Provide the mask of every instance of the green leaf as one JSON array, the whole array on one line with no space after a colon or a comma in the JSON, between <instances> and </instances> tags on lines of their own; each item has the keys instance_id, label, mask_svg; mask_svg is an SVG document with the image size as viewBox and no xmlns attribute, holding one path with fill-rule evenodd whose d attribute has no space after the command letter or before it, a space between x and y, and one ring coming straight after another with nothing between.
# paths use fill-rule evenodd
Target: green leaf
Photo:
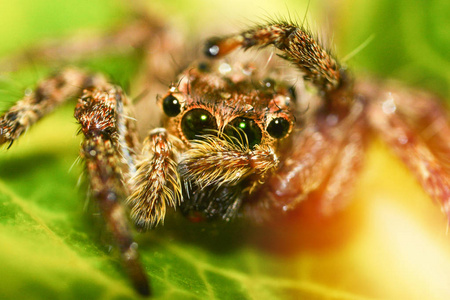
<instances>
[{"instance_id":1,"label":"green leaf","mask_svg":"<svg viewBox=\"0 0 450 300\"><path fill-rule=\"evenodd\" d=\"M412 86L426 88L443 96L448 99L450 95L450 74L447 70L450 66L450 39L448 33L450 29L450 22L447 16L450 9L450 4L446 0L424 1L417 0L413 1L403 0L399 1L354 1L343 7L339 20L342 25L341 38L341 53L349 53L372 35L374 40L349 62L352 67L360 72L369 70L373 73L384 77L400 79Z\"/></svg>"},{"instance_id":2,"label":"green leaf","mask_svg":"<svg viewBox=\"0 0 450 300\"><path fill-rule=\"evenodd\" d=\"M137 234L142 260L150 277L155 299L449 299L450 293L450 245L445 234L446 220L400 163L380 143L374 143L370 149L365 168L357 185L353 204L343 213L329 219L299 211L265 226L254 226L242 220L231 224L190 223L174 213L166 221L164 226L145 234ZM2 149L0 159L0 299L131 299L138 298L122 269L117 255L96 211L86 205L87 192L84 184L77 184L84 165L75 162L81 140L73 116L73 105L67 105L42 121L8 150ZM443 95L449 96L448 57L448 21L445 12L449 11L447 2L393 1L384 0L335 7L337 39L341 48L337 51L342 58L375 32L375 40L348 62L358 72L373 72L381 76L392 76L408 82L430 88ZM98 30L110 27L126 18L126 7L106 0L94 1L68 0L64 1L0 0L0 8L3 13L0 30L3 43L0 53L18 51L46 37L64 36L80 28ZM213 29L220 35L243 27L226 25L275 13L303 17L307 3L288 2L288 9L274 1L268 3L239 1L218 3L198 0L189 3L174 1L156 1L151 6L177 25L187 24L188 29L197 33L192 39L197 41ZM1 103L6 107L49 71L47 67L30 63L30 67L11 74L2 73ZM129 83L140 66L135 56L108 56L83 62L84 66L107 73L118 82ZM310 25L315 23L313 15L322 11L311 1L308 17Z\"/></svg>"}]
</instances>

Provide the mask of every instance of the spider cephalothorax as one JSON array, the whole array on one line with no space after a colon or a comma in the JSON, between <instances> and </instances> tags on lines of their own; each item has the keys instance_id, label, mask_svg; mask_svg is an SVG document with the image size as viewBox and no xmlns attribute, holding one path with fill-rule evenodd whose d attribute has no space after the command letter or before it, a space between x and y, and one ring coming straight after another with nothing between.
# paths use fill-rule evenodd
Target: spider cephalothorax
<instances>
[{"instance_id":1,"label":"spider cephalothorax","mask_svg":"<svg viewBox=\"0 0 450 300\"><path fill-rule=\"evenodd\" d=\"M294 126L294 96L289 85L270 78L263 78L251 64L244 65L240 64L231 65L223 61L211 65L203 62L187 69L180 76L176 85L172 85L167 94L160 98L160 105L164 113L164 127L172 140L176 141L176 155L170 156L170 176L173 182L168 190L168 203L180 203L183 213L193 218L203 217L229 219L237 214L244 198L256 189L276 168L279 162L277 150L280 142L289 135ZM154 226L165 214L161 211L159 220L150 215L136 215L136 222L146 227ZM131 206L141 209L143 205L152 205L157 204L138 196L138 200L134 199Z\"/></svg>"}]
</instances>

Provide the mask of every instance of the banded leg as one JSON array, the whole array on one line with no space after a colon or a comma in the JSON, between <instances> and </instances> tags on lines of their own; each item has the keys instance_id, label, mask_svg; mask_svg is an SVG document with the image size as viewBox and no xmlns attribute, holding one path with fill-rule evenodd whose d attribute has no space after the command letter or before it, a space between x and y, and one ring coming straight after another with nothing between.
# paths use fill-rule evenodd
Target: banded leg
<instances>
[{"instance_id":1,"label":"banded leg","mask_svg":"<svg viewBox=\"0 0 450 300\"><path fill-rule=\"evenodd\" d=\"M440 103L440 99L423 91L416 91L396 89L391 88L389 91L390 95L385 95L383 103L397 106L396 113L399 114L407 125L415 131L428 146L431 152L434 154L441 165L450 175L450 116L445 108Z\"/></svg>"},{"instance_id":2,"label":"banded leg","mask_svg":"<svg viewBox=\"0 0 450 300\"><path fill-rule=\"evenodd\" d=\"M140 262L136 244L133 240L126 214L121 204L121 200L126 198L128 192L124 183L124 175L122 169L125 164L129 172L133 170L133 165L127 165L134 160L131 150L134 134L131 127L127 125L126 120L130 120L125 115L127 99L123 93L117 88L111 87L106 90L85 90L76 107L75 116L81 126L81 130L84 134L85 140L82 145L81 156L85 159L93 193L98 203L104 218L118 244L124 266L136 289L143 295L150 295L150 289L146 273Z\"/></svg>"},{"instance_id":3,"label":"banded leg","mask_svg":"<svg viewBox=\"0 0 450 300\"><path fill-rule=\"evenodd\" d=\"M152 51L145 49L151 43L160 35L164 28L164 21L155 16L147 14L147 9L142 5L137 5L134 0L131 6L131 14L134 18L126 21L126 23L102 32L96 32L92 30L88 32L76 32L73 36L63 39L59 38L46 40L46 41L23 51L16 52L12 55L4 57L0 60L0 70L5 71L15 71L26 65L39 63L52 64L59 66L78 60L83 60L87 57L91 58L113 54L130 54L138 50L144 49L143 53Z\"/></svg>"},{"instance_id":4,"label":"banded leg","mask_svg":"<svg viewBox=\"0 0 450 300\"><path fill-rule=\"evenodd\" d=\"M443 211L450 219L450 121L443 108L429 95L415 91L404 91L393 88L389 90L384 90L373 95L369 111L369 120L372 127L379 132L381 137L402 160L416 177L424 189L434 200L440 204Z\"/></svg>"},{"instance_id":5,"label":"banded leg","mask_svg":"<svg viewBox=\"0 0 450 300\"><path fill-rule=\"evenodd\" d=\"M266 25L258 26L256 28L233 35L220 38L212 38L207 42L205 50L206 55L212 57L221 57L229 53L239 47L246 49L253 47L264 47L273 45L284 53L282 57L294 63L305 75L305 79L310 80L318 87L325 91L330 91L338 89L346 79L343 73L344 72L338 63L332 56L329 51L325 50L312 36L308 31L303 28L290 24L281 22Z\"/></svg>"},{"instance_id":6,"label":"banded leg","mask_svg":"<svg viewBox=\"0 0 450 300\"><path fill-rule=\"evenodd\" d=\"M131 216L136 225L142 229L148 229L155 226L160 222L164 220L167 206L176 207L182 201L181 182L177 169L176 160L178 162L179 150L182 146L182 142L175 137L171 135L163 128L158 128L151 131L144 142L142 154L137 159L135 175L130 179L129 184L132 193L128 199L128 203L131 208Z\"/></svg>"},{"instance_id":7,"label":"banded leg","mask_svg":"<svg viewBox=\"0 0 450 300\"><path fill-rule=\"evenodd\" d=\"M0 117L0 145L10 142L9 146L25 132L36 122L66 101L80 95L83 88L91 86L95 86L102 87L107 85L106 79L99 75L91 74L75 69L66 69L42 81L33 92L19 101Z\"/></svg>"}]
</instances>

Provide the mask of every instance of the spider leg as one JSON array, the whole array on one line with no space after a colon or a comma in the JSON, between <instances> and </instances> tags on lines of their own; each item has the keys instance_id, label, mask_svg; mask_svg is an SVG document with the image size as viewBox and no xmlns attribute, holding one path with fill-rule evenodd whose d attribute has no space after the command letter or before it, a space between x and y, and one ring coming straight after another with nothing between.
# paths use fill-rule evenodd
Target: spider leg
<instances>
[{"instance_id":1,"label":"spider leg","mask_svg":"<svg viewBox=\"0 0 450 300\"><path fill-rule=\"evenodd\" d=\"M239 47L246 49L253 47L265 47L271 45L284 52L282 57L294 63L304 74L305 79L312 81L319 88L327 92L340 88L347 78L344 73L344 71L330 53L319 44L305 28L296 25L282 22L259 26L254 28L234 35L218 38L213 38L207 41L205 51L206 55L212 57L220 57L225 55Z\"/></svg>"},{"instance_id":2,"label":"spider leg","mask_svg":"<svg viewBox=\"0 0 450 300\"><path fill-rule=\"evenodd\" d=\"M371 126L378 132L380 136L400 158L417 178L425 191L436 201L440 204L442 210L450 219L450 124L448 116L445 111L431 95L422 92L402 90L394 87L390 89L382 90L375 87L375 93L372 89L372 99L368 115Z\"/></svg>"},{"instance_id":3,"label":"spider leg","mask_svg":"<svg viewBox=\"0 0 450 300\"><path fill-rule=\"evenodd\" d=\"M10 142L9 146L25 132L35 123L43 117L68 100L77 96L81 93L82 89L89 86L103 86L107 84L106 79L99 75L91 74L75 69L66 69L40 82L34 92L26 96L19 101L0 117L0 145Z\"/></svg>"},{"instance_id":4,"label":"spider leg","mask_svg":"<svg viewBox=\"0 0 450 300\"><path fill-rule=\"evenodd\" d=\"M125 211L121 204L121 199L125 199L128 192L124 180L123 161L125 160L126 173L133 173L133 153L131 148L136 141L132 131L131 122L127 122L126 110L128 102L126 97L119 88L111 86L107 89L101 90L97 89L85 90L78 102L74 115L81 125L81 130L86 138L82 144L81 156L85 159L93 194L99 204L100 209L108 226L119 246L124 266L137 290L144 295L151 294L146 273L140 262L136 244L133 240Z\"/></svg>"},{"instance_id":5,"label":"spider leg","mask_svg":"<svg viewBox=\"0 0 450 300\"><path fill-rule=\"evenodd\" d=\"M364 113L362 113L349 129L336 157L333 165L324 181L317 190L313 191L309 194L309 198L311 198L318 202L319 212L324 215L331 215L335 212L343 209L350 199L350 195L353 190L354 185L357 178L357 174L361 168L364 162L366 147L368 140L368 128Z\"/></svg>"},{"instance_id":6,"label":"spider leg","mask_svg":"<svg viewBox=\"0 0 450 300\"><path fill-rule=\"evenodd\" d=\"M128 53L135 50L135 47L140 48L150 39L151 32L149 24L141 20L139 20L115 30L107 34L94 36L95 37L85 38L86 32L81 35L68 38L62 41L60 39L50 40L25 51L2 58L0 62L0 69L4 71L13 71L17 70L31 62L35 63L50 63L60 65L65 62L83 59L87 57L93 57L110 53Z\"/></svg>"},{"instance_id":7,"label":"spider leg","mask_svg":"<svg viewBox=\"0 0 450 300\"><path fill-rule=\"evenodd\" d=\"M183 147L182 142L174 136L169 134L164 128L158 128L151 131L143 144L143 150L141 155L137 157L136 172L131 178L129 182L130 188L132 192L128 200L131 210L131 216L137 226L142 229L147 229L155 226L164 219L167 206L175 207L180 204L182 199L180 175L178 174L176 161L178 161L179 153L179 149Z\"/></svg>"},{"instance_id":8,"label":"spider leg","mask_svg":"<svg viewBox=\"0 0 450 300\"><path fill-rule=\"evenodd\" d=\"M129 5L133 19L103 32L80 32L67 38L50 39L45 41L21 52L16 52L12 55L4 57L0 60L0 69L3 71L14 71L31 62L35 63L55 64L59 66L63 63L71 62L89 57L91 58L111 54L126 54L136 52L142 50L143 54L153 52L153 48L159 44L158 40L160 36L166 34L167 28L164 21L155 15L148 13L146 6L134 3Z\"/></svg>"},{"instance_id":9,"label":"spider leg","mask_svg":"<svg viewBox=\"0 0 450 300\"><path fill-rule=\"evenodd\" d=\"M266 47L272 45L283 52L281 57L291 62L304 74L304 78L312 82L317 88L323 101L306 128L290 137L295 143L290 152L284 154L285 160L273 176L256 194L247 206L247 212L258 218L258 214L272 206L280 207L284 210L289 210L305 199L311 197L318 198L321 213L329 214L343 206L345 197L351 189L356 171L361 167L366 141L367 124L364 120L365 108L363 101L355 100L353 88L353 80L333 56L304 27L284 22L274 22L229 36L209 39L206 44L205 55L212 57L221 57L240 47L246 49L254 47ZM262 201L256 199L267 199Z\"/></svg>"}]
</instances>

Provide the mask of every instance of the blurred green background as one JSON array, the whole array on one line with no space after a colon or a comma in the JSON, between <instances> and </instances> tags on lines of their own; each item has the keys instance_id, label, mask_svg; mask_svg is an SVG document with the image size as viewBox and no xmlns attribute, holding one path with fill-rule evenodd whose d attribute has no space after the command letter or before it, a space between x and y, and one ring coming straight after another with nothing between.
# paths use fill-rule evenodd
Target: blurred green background
<instances>
[{"instance_id":1,"label":"blurred green background","mask_svg":"<svg viewBox=\"0 0 450 300\"><path fill-rule=\"evenodd\" d=\"M394 252L404 252L375 244L388 237L370 240L370 220L365 220L368 208L358 206L338 221L334 230L342 230L342 241L333 237L327 245L327 234L335 234L333 229L307 230L292 238L292 246L286 237L278 239L279 231L266 235L273 238L272 244L285 244L292 249L288 254L266 249L257 242L249 242L247 225L240 223L225 227L206 224L194 225L175 219L164 228L138 237L145 266L151 276L156 299L371 299L375 298L412 299L449 299L450 264L447 255L436 262L420 262L412 255L414 263L434 266L424 272L428 280L416 274L409 261L392 271L386 271L382 261L397 260ZM127 299L136 297L121 269L115 252L109 253L108 240L103 242L102 231L87 223L84 210L85 186L76 186L83 164L74 164L81 138L75 135L77 127L72 117L73 106L68 105L39 124L9 150L1 150L0 163L0 299L89 299ZM411 85L426 88L448 99L450 78L450 1L438 1L374 1L269 1L164 1L148 1L146 6L189 37L194 44L210 34L222 34L246 28L246 24L264 21L269 16L290 15L302 21L308 6L307 18L309 26L332 43L331 49L340 57L344 57L373 35L373 41L347 62L357 75L372 74L377 77L393 78ZM10 1L0 0L0 56L9 57L47 39L65 37L84 30L102 31L130 20L129 7L124 1L114 0L22 0ZM384 186L395 189L389 193L406 197L410 204L429 214L418 223L433 223L440 238L445 228L445 220L415 185L398 163L377 147L368 158L368 164L381 174L366 170L356 196L363 203ZM13 73L0 70L0 104L6 108L53 68L32 61ZM95 58L72 63L108 73L117 82L128 85L139 68L137 56L100 55ZM305 245L309 240L306 235L324 235L325 247L313 247ZM387 177L381 172L388 172L392 182L375 183L370 179ZM384 257L370 253L377 247L387 249ZM434 245L426 234L420 244ZM429 252L436 258L442 254L433 248ZM449 253L448 245L444 244L442 252ZM361 227L357 233L347 227Z\"/></svg>"}]
</instances>

